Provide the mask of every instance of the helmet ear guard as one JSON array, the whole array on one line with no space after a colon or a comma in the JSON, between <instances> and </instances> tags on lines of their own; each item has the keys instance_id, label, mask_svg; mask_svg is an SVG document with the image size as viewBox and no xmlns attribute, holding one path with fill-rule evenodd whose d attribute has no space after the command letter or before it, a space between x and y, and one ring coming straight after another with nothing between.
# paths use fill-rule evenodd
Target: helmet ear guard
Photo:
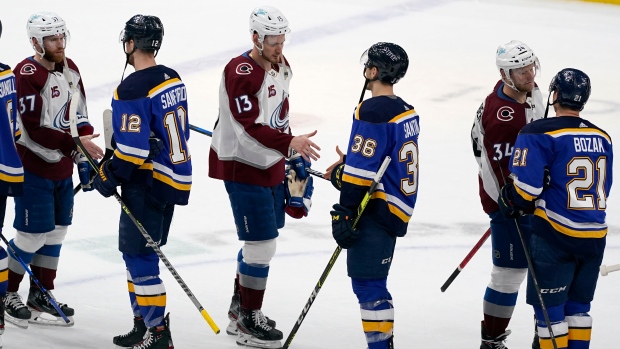
<instances>
[{"instance_id":1,"label":"helmet ear guard","mask_svg":"<svg viewBox=\"0 0 620 349\"><path fill-rule=\"evenodd\" d=\"M549 88L550 95L557 91L557 99L550 104L558 103L562 107L578 111L583 110L585 105L587 102L591 93L591 88L590 79L587 74L577 69L571 68L567 68L560 70L551 81Z\"/></svg>"}]
</instances>

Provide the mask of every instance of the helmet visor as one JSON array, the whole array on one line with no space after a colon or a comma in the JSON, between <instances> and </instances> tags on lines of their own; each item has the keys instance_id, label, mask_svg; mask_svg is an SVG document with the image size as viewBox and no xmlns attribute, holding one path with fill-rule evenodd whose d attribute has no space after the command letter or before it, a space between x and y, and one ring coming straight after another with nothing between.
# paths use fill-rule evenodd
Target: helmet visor
<instances>
[{"instance_id":1,"label":"helmet visor","mask_svg":"<svg viewBox=\"0 0 620 349\"><path fill-rule=\"evenodd\" d=\"M131 38L127 37L126 29L122 29L119 35L119 42L122 43L123 43L129 40Z\"/></svg>"},{"instance_id":2,"label":"helmet visor","mask_svg":"<svg viewBox=\"0 0 620 349\"><path fill-rule=\"evenodd\" d=\"M360 58L360 64L361 64L366 67L368 67L369 62L368 64L369 59L368 54L368 49L364 51Z\"/></svg>"}]
</instances>

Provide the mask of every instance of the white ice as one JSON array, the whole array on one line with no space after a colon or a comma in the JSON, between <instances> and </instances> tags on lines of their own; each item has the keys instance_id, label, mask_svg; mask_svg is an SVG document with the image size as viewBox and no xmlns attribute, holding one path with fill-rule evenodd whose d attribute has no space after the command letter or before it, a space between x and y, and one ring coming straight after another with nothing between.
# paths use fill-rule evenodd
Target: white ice
<instances>
[{"instance_id":1,"label":"white ice","mask_svg":"<svg viewBox=\"0 0 620 349\"><path fill-rule=\"evenodd\" d=\"M537 80L546 98L548 82L562 67L582 68L591 78L594 92L582 115L609 132L613 139L619 139L620 101L618 96L620 7L574 1L476 0L302 0L292 1L276 0L268 3L279 7L290 21L294 36L284 52L295 72L291 87L291 124L296 135L318 130L316 141L322 148L322 157L312 167L322 171L336 159L335 146L347 147L351 114L358 100L363 82L359 55L375 41L397 42L407 50L411 63L406 77L396 87L396 93L415 106L421 117L419 196L407 236L399 239L388 284L396 305L395 340L396 348L478 348L482 298L491 271L490 246L488 241L444 294L438 289L488 228L488 220L479 203L476 164L472 156L469 133L476 111L499 77L494 62L495 47L516 38L531 46L540 58L543 69ZM0 61L12 66L33 53L25 36L25 21L32 12L54 10L67 21L72 37L66 52L79 65L86 87L90 117L98 131L102 131L100 116L120 80L125 58L117 38L126 20L136 13L159 15L165 26L165 39L157 61L178 70L188 87L190 123L211 130L217 116L217 94L221 71L229 59L250 48L247 19L251 10L263 1L141 1L30 1L14 1L2 12L3 35L0 41ZM62 250L55 296L76 309L74 328L44 328L32 326L26 331L7 324L3 339L5 348L112 348L111 337L128 331L133 323L127 295L124 265L117 249L118 203L93 192L76 195L74 220ZM223 184L207 176L210 138L193 132L190 142L194 167L193 186L189 205L176 210L169 244L162 249L195 295L221 329L225 329L239 244ZM264 307L265 313L277 321L286 338L335 248L330 232L328 211L339 195L329 182L316 179L311 216L299 221L289 219L279 238L278 251L272 263ZM343 252L292 343L291 348L366 348L358 307L347 277ZM234 339L224 333L216 336L165 267L160 263L167 290L172 333L176 348L237 348ZM600 278L591 313L594 320L592 348L617 348L620 272ZM532 311L521 292L506 343L511 348L529 348L533 334ZM608 201L609 238L604 264L620 264L620 197L614 189ZM12 204L10 200L3 233L9 238L14 236ZM28 290L24 280L20 292L25 296Z\"/></svg>"}]
</instances>

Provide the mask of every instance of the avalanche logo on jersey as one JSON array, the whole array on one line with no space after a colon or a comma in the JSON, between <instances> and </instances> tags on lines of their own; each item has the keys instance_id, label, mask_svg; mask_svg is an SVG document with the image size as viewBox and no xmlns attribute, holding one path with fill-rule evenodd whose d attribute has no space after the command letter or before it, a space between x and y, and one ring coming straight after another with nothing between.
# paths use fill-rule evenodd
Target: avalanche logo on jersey
<instances>
[{"instance_id":1,"label":"avalanche logo on jersey","mask_svg":"<svg viewBox=\"0 0 620 349\"><path fill-rule=\"evenodd\" d=\"M20 71L20 74L23 75L33 75L36 70L36 66L34 64L28 63L24 65L23 65Z\"/></svg>"},{"instance_id":2,"label":"avalanche logo on jersey","mask_svg":"<svg viewBox=\"0 0 620 349\"><path fill-rule=\"evenodd\" d=\"M497 112L497 118L501 121L510 121L513 119L513 115L515 112L511 107L507 106L502 106L504 107L499 108Z\"/></svg>"},{"instance_id":3,"label":"avalanche logo on jersey","mask_svg":"<svg viewBox=\"0 0 620 349\"><path fill-rule=\"evenodd\" d=\"M270 126L275 129L279 130L282 132L288 131L288 127L289 123L288 119L289 111L288 93L285 91L283 91L283 96L282 101L275 109L271 116L270 121Z\"/></svg>"},{"instance_id":4,"label":"avalanche logo on jersey","mask_svg":"<svg viewBox=\"0 0 620 349\"><path fill-rule=\"evenodd\" d=\"M66 102L54 117L53 122L53 126L58 129L62 130L66 130L68 129L70 125L69 120L66 114L68 113L66 113L68 102Z\"/></svg>"},{"instance_id":5,"label":"avalanche logo on jersey","mask_svg":"<svg viewBox=\"0 0 620 349\"><path fill-rule=\"evenodd\" d=\"M246 62L242 62L244 63L240 63L236 68L236 73L239 75L248 75L252 73L253 68L250 63Z\"/></svg>"}]
</instances>

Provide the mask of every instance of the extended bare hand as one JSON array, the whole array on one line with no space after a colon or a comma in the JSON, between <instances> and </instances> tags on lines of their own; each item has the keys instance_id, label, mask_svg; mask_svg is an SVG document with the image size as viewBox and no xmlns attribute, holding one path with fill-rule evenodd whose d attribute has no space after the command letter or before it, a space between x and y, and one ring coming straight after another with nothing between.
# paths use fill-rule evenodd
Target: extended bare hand
<instances>
[{"instance_id":1,"label":"extended bare hand","mask_svg":"<svg viewBox=\"0 0 620 349\"><path fill-rule=\"evenodd\" d=\"M306 161L317 160L321 157L318 152L322 149L320 147L310 140L310 138L317 134L316 130L311 133L306 134L294 137L289 146L299 153Z\"/></svg>"},{"instance_id":2,"label":"extended bare hand","mask_svg":"<svg viewBox=\"0 0 620 349\"><path fill-rule=\"evenodd\" d=\"M102 149L93 142L92 139L99 137L99 134L92 134L94 135L79 136L80 140L85 149L93 159L98 160L102 158L104 153Z\"/></svg>"},{"instance_id":3,"label":"extended bare hand","mask_svg":"<svg viewBox=\"0 0 620 349\"><path fill-rule=\"evenodd\" d=\"M336 147L336 151L339 157L339 160L334 163L327 168L325 173L324 174L324 178L330 180L331 178L332 170L333 172L334 168L344 161L344 158L345 154L341 152L341 151L337 145Z\"/></svg>"}]
</instances>

